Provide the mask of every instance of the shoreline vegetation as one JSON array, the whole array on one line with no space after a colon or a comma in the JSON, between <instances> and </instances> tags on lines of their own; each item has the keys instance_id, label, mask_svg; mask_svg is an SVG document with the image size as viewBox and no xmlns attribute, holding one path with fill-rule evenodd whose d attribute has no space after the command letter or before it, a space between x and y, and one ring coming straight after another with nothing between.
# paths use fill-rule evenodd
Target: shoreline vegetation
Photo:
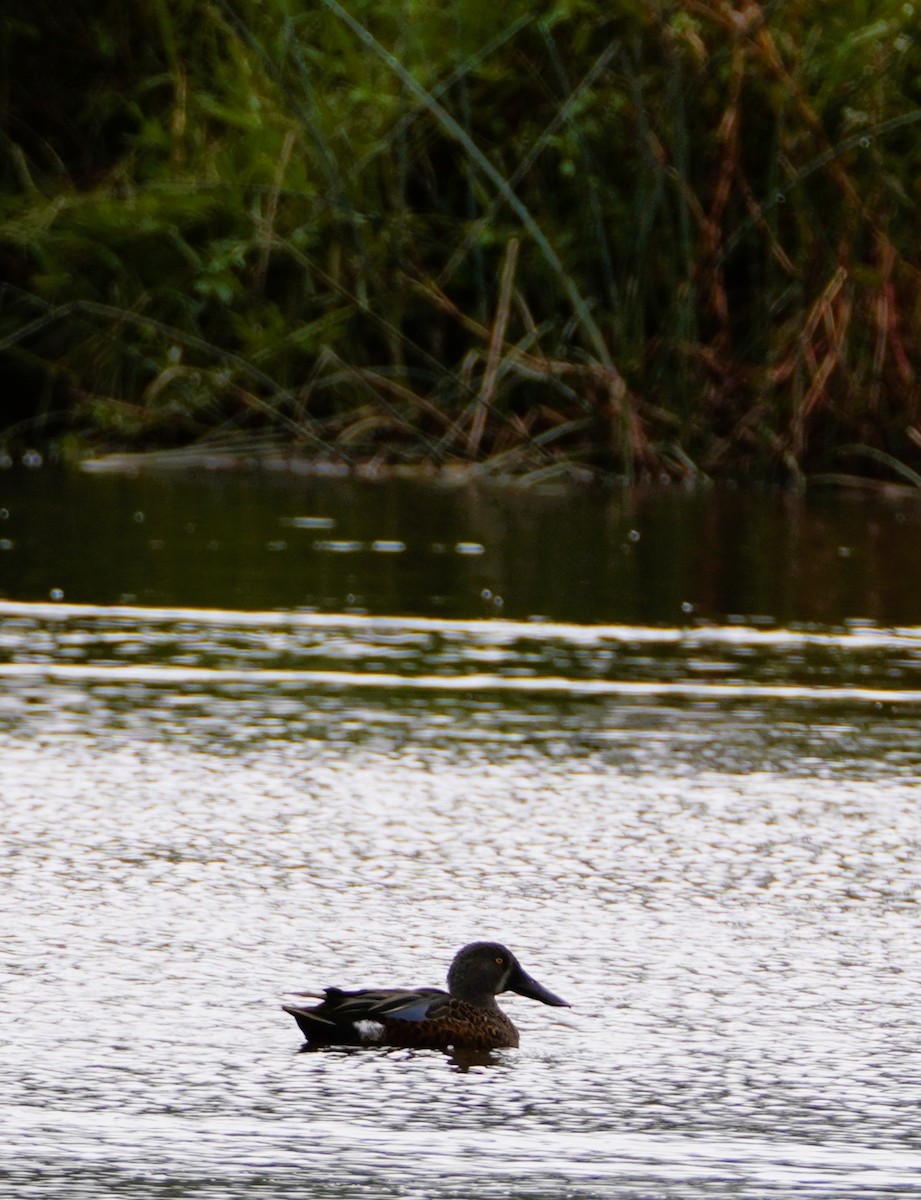
<instances>
[{"instance_id":1,"label":"shoreline vegetation","mask_svg":"<svg viewBox=\"0 0 921 1200\"><path fill-rule=\"evenodd\" d=\"M560 3L391 0L31 0L7 0L0 39L0 449L13 456L32 446L107 466L297 462L316 470L471 472L499 477L695 481L718 478L921 487L921 4L840 0Z\"/></svg>"}]
</instances>

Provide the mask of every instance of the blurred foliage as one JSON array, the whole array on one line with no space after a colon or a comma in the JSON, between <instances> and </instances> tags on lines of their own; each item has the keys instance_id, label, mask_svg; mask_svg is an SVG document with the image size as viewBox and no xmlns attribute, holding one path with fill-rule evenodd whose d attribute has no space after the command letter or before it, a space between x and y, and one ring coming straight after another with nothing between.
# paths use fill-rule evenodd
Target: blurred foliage
<instances>
[{"instance_id":1,"label":"blurred foliage","mask_svg":"<svg viewBox=\"0 0 921 1200\"><path fill-rule=\"evenodd\" d=\"M835 468L847 448L870 447L869 461L920 464L921 249L916 230L921 191L921 37L914 4L835 0L723 3L457 0L435 7L416 0L134 0L7 0L0 32L0 421L9 442L66 439L87 448L169 446L227 433L277 436L328 458L483 462L490 470L542 472L567 464L648 477L750 472L786 477Z\"/></svg>"}]
</instances>

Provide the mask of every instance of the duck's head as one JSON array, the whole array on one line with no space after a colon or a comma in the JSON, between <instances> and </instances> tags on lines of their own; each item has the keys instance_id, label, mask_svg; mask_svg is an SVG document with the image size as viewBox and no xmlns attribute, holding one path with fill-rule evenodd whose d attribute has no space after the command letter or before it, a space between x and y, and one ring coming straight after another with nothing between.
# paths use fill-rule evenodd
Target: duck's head
<instances>
[{"instance_id":1,"label":"duck's head","mask_svg":"<svg viewBox=\"0 0 921 1200\"><path fill-rule=\"evenodd\" d=\"M495 995L509 991L537 1000L547 1005L570 1007L569 1003L555 995L525 972L514 955L502 944L491 942L475 942L464 947L456 954L448 973L448 984L451 995L471 1003L481 1005L491 1003Z\"/></svg>"}]
</instances>

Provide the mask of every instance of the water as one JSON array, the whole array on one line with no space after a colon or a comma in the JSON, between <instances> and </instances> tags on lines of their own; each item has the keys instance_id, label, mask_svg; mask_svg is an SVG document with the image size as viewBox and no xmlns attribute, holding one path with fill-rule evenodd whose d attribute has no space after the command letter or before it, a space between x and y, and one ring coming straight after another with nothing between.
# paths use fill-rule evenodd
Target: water
<instances>
[{"instance_id":1,"label":"water","mask_svg":"<svg viewBox=\"0 0 921 1200\"><path fill-rule=\"evenodd\" d=\"M462 1197L659 1198L916 1195L921 1187L921 962L918 957L921 629L908 601L918 576L880 583L881 548L913 535L911 506L866 510L862 534L853 509L800 513L801 529L821 519L851 582L771 621L770 596L793 595L790 579L739 569L751 601L697 573L713 616L629 621L637 583L671 578L675 559L648 560L606 590L590 624L572 619L562 582L515 592L514 573L470 508L428 512L433 541L483 546L483 554L432 553L430 574L406 564L410 551L314 551L288 584L259 570L289 551L255 552L279 517L330 515L274 481L253 538L235 535L245 503L224 480L224 560L129 540L168 502L199 527L195 499L212 486L107 480L96 507L90 483L72 480L65 539L55 538L50 484L31 475L0 496L16 533L5 556L0 624L2 995L0 1191L18 1197ZM328 984L440 984L455 949L480 936L506 941L534 976L574 1004L570 1011L505 997L522 1045L474 1066L439 1053L377 1050L299 1053L300 1034L278 1005L283 992ZM668 499L621 522L645 543L682 544L661 505L672 506L691 546L714 501ZM349 541L420 541L408 509L391 525L340 500ZM501 578L515 620L481 621L481 591ZM233 597L299 589L302 604L220 603L220 574ZM681 573L652 603L663 611L685 591ZM569 550L547 543L544 563L568 562ZM599 500L610 529L624 501ZM383 586L367 563L393 563ZM821 606L840 606L835 622L816 619ZM365 599L347 606L348 575ZM362 581L347 562L365 555Z\"/></svg>"},{"instance_id":2,"label":"water","mask_svg":"<svg viewBox=\"0 0 921 1200\"><path fill-rule=\"evenodd\" d=\"M186 606L263 611L279 609L464 618L550 619L579 624L614 623L676 627L700 622L837 627L855 619L885 626L919 624L917 545L921 534L921 501L908 497L868 501L848 495L756 495L735 491L553 491L395 481L377 483L267 475L155 474L132 477L0 470L0 598L152 606Z\"/></svg>"}]
</instances>

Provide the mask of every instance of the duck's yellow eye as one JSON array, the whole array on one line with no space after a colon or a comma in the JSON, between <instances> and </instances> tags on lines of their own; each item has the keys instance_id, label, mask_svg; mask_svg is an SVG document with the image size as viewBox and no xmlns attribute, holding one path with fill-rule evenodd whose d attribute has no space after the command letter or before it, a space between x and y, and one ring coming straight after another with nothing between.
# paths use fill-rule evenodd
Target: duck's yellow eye
<instances>
[{"instance_id":1,"label":"duck's yellow eye","mask_svg":"<svg viewBox=\"0 0 921 1200\"><path fill-rule=\"evenodd\" d=\"M497 965L504 965L504 959L500 956L495 959Z\"/></svg>"}]
</instances>

